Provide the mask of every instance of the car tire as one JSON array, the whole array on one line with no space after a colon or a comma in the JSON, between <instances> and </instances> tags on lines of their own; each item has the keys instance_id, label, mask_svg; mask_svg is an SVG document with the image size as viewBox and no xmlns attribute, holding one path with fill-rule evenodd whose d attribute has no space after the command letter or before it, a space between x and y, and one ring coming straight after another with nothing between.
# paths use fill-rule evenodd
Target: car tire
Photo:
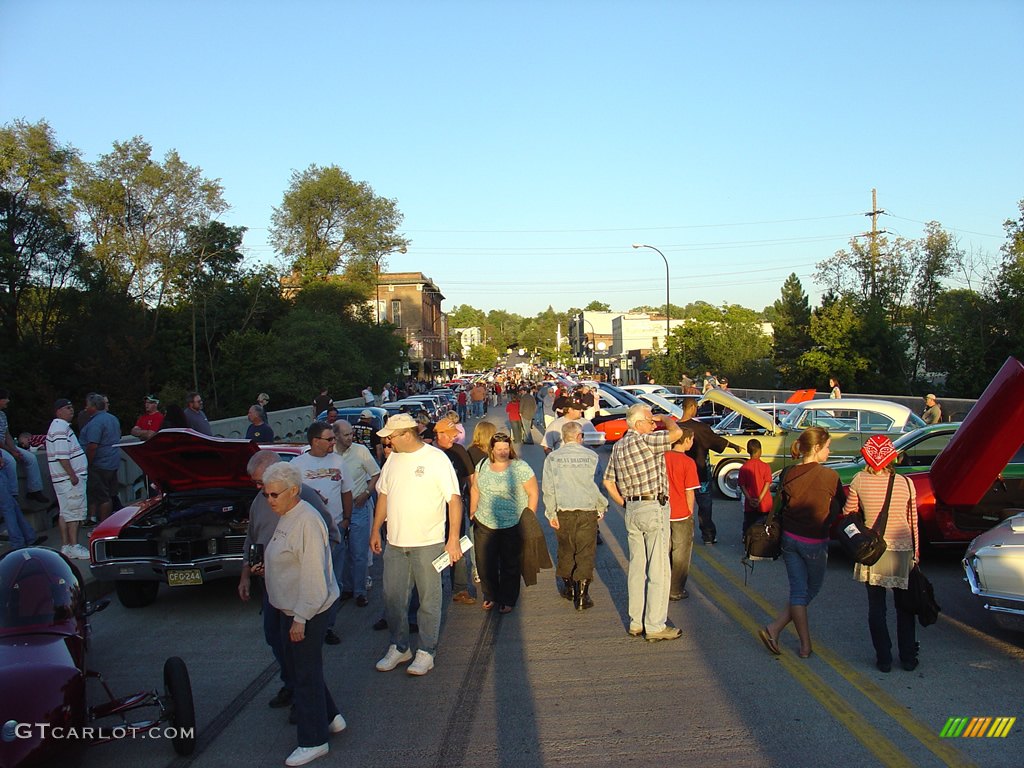
<instances>
[{"instance_id":1,"label":"car tire","mask_svg":"<svg viewBox=\"0 0 1024 768\"><path fill-rule=\"evenodd\" d=\"M174 729L172 744L176 753L183 756L192 754L195 748L195 711L189 675L184 661L179 657L171 657L166 660L164 667L164 689L170 712L170 721Z\"/></svg>"},{"instance_id":2,"label":"car tire","mask_svg":"<svg viewBox=\"0 0 1024 768\"><path fill-rule=\"evenodd\" d=\"M720 462L716 468L715 479L719 491L725 498L735 500L739 499L741 495L739 488L738 473L744 462L731 460Z\"/></svg>"},{"instance_id":3,"label":"car tire","mask_svg":"<svg viewBox=\"0 0 1024 768\"><path fill-rule=\"evenodd\" d=\"M115 586L118 599L124 607L132 609L145 607L153 603L156 599L159 588L159 583L155 581L118 581Z\"/></svg>"}]
</instances>

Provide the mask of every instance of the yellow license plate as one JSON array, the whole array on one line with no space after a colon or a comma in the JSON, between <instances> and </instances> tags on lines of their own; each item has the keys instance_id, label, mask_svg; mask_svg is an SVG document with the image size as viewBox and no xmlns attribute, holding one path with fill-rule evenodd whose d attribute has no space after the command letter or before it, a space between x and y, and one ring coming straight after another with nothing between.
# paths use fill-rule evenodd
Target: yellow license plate
<instances>
[{"instance_id":1,"label":"yellow license plate","mask_svg":"<svg viewBox=\"0 0 1024 768\"><path fill-rule=\"evenodd\" d=\"M203 584L203 577L200 569L181 569L177 570L171 570L167 571L167 584L172 587L176 586L197 585Z\"/></svg>"}]
</instances>

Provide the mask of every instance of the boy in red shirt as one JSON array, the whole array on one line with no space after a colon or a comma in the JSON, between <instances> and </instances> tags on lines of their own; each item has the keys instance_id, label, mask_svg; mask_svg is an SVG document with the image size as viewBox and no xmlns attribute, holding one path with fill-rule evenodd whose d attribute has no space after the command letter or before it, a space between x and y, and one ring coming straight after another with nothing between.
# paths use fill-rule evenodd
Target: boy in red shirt
<instances>
[{"instance_id":1,"label":"boy in red shirt","mask_svg":"<svg viewBox=\"0 0 1024 768\"><path fill-rule=\"evenodd\" d=\"M741 534L741 540L747 529L760 517L768 514L772 510L773 500L769 489L772 477L772 473L768 464L761 460L762 447L758 439L750 439L747 444L747 449L750 459L744 463L739 472L738 482L743 502L743 530Z\"/></svg>"},{"instance_id":2,"label":"boy in red shirt","mask_svg":"<svg viewBox=\"0 0 1024 768\"><path fill-rule=\"evenodd\" d=\"M669 599L674 602L689 597L685 586L690 565L694 534L693 513L695 505L695 490L700 487L696 464L686 453L693 445L694 433L690 428L680 424L682 435L665 454L666 472L669 488L670 520L670 552L671 574Z\"/></svg>"}]
</instances>

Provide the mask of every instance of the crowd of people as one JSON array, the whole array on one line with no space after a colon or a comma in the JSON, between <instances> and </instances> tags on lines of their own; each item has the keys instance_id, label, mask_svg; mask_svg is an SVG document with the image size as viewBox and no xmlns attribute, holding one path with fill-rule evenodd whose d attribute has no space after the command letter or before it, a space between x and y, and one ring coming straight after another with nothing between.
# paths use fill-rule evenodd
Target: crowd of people
<instances>
[{"instance_id":1,"label":"crowd of people","mask_svg":"<svg viewBox=\"0 0 1024 768\"><path fill-rule=\"evenodd\" d=\"M341 642L334 624L344 602L367 608L372 557L383 558L383 611L373 628L388 631L388 645L375 667L385 673L403 665L410 676L424 676L433 669L449 605L474 605L504 615L515 611L524 585L536 584L538 571L552 566L537 515L543 498L544 519L557 538L556 576L561 594L579 612L591 608L600 522L612 500L623 509L628 545L628 635L652 642L677 639L682 631L668 622L668 603L685 599L692 550L698 531L705 546L716 545L718 533L712 513L709 452L741 449L696 418L696 401L687 399L680 419L654 414L647 404L631 405L626 414L627 432L613 447L603 470L598 454L584 445L599 398L589 386L547 386L510 376L493 383L476 382L457 390L454 409L432 421L425 413L396 413L381 427L372 407L401 395L405 388L363 389L364 409L354 424L338 417L326 386L313 401L314 419L306 433L308 449L287 463L273 450L258 450L246 468L258 491L252 502L238 593L244 601L261 594L264 637L280 667L281 686L269 706L289 709L299 744L285 764L301 766L328 753L328 737L347 727L323 677L323 646ZM918 555L913 484L893 481L891 444L885 436L872 437L867 469L856 477L847 494L827 462L831 440L827 430L816 426L803 432L793 447L794 464L779 478L779 500L771 494L772 475L755 438L745 444L749 458L739 472L744 531L776 507L781 512L782 554L789 582L789 599L777 618L759 631L768 651L779 655L781 633L790 622L796 627L801 659L813 654L807 608L825 581L830 522L841 512L862 509L867 525L887 514L886 555L874 566L857 566L853 577L867 585L869 631L879 671L890 672L894 660L886 620L886 589L903 590ZM62 550L67 557L89 557L77 541L80 525L109 515L116 490L118 424L104 395L91 392L77 418L71 400L58 399L45 445L59 510ZM169 426L186 426L205 435L212 433L198 393L188 393L184 407L160 412L158 398L147 396L132 434L145 441ZM918 666L914 619L897 602L897 652L905 670ZM8 473L14 459L6 456L0 491L12 544L40 543L34 531L9 510ZM267 445L275 439L264 409L270 399L262 392L248 412L250 439ZM545 456L539 476L519 453L538 442ZM15 457L4 413L10 394L0 389L0 438ZM507 428L487 413L502 405Z\"/></svg>"}]
</instances>

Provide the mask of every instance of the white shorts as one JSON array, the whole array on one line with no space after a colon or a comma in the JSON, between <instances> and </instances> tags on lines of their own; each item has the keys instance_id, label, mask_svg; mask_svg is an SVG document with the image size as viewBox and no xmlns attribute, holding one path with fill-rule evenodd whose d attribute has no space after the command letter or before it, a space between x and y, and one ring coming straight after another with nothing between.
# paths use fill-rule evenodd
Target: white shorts
<instances>
[{"instance_id":1,"label":"white shorts","mask_svg":"<svg viewBox=\"0 0 1024 768\"><path fill-rule=\"evenodd\" d=\"M86 484L86 478L80 476L78 485L73 485L70 480L58 482L54 486L55 494L59 505L60 517L66 522L79 522L85 520L87 515Z\"/></svg>"}]
</instances>

